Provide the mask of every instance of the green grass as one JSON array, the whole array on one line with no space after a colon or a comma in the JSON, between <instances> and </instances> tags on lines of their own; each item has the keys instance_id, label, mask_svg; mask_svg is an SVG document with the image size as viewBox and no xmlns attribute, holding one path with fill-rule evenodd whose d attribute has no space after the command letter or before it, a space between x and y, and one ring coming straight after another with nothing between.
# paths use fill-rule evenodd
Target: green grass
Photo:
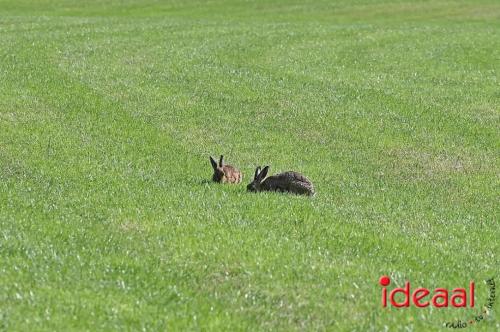
<instances>
[{"instance_id":1,"label":"green grass","mask_svg":"<svg viewBox=\"0 0 500 332\"><path fill-rule=\"evenodd\" d=\"M500 150L499 119L500 3L496 1L220 1L54 1L0 0L0 331L101 330L233 330L426 331L441 330L444 321L471 319L486 301L484 279L495 276L500 283L499 154ZM388 273L398 286L410 279L413 287L463 287L475 279L477 309L381 309L378 277ZM289 170L301 171L314 182L318 195L311 198L269 193L253 194L244 192L255 166L270 164L272 173ZM220 154L245 173L242 185L212 185L208 156ZM485 320L468 330L489 331L500 329L499 302Z\"/></svg>"}]
</instances>

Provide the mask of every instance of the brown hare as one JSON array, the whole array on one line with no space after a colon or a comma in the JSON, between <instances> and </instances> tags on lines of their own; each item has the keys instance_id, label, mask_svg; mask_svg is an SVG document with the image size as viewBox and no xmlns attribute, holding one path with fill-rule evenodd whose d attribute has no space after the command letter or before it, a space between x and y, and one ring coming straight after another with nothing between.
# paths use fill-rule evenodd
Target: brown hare
<instances>
[{"instance_id":1,"label":"brown hare","mask_svg":"<svg viewBox=\"0 0 500 332\"><path fill-rule=\"evenodd\" d=\"M241 182L243 177L241 172L233 166L224 164L223 155L220 156L219 165L210 155L210 161L214 172L212 178L213 181L219 183L231 183L236 184Z\"/></svg>"},{"instance_id":2,"label":"brown hare","mask_svg":"<svg viewBox=\"0 0 500 332\"><path fill-rule=\"evenodd\" d=\"M289 171L274 175L266 178L269 168L269 166L263 167L262 172L260 166L256 168L253 182L247 186L247 190L252 192L267 191L289 192L302 195L308 195L313 196L315 193L313 185L308 179L301 174L293 171Z\"/></svg>"}]
</instances>

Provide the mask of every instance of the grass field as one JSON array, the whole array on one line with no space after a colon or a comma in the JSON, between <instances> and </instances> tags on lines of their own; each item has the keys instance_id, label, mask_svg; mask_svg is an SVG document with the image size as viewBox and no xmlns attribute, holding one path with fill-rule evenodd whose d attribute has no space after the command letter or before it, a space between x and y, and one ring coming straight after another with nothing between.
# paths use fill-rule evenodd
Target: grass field
<instances>
[{"instance_id":1,"label":"grass field","mask_svg":"<svg viewBox=\"0 0 500 332\"><path fill-rule=\"evenodd\" d=\"M106 1L0 0L0 331L159 330L240 331L244 330L415 331L442 330L443 322L473 318L488 295L483 280L493 276L500 280L500 157L500 1L270 1ZM399 287L408 279L414 287L463 287L475 279L477 308L382 309L379 276L388 274ZM289 170L301 171L315 183L317 195L312 198L269 193L255 195L244 191L256 165L270 165L272 173ZM208 155L221 155L245 173L242 185L212 185ZM500 330L499 301L491 312L470 331Z\"/></svg>"}]
</instances>

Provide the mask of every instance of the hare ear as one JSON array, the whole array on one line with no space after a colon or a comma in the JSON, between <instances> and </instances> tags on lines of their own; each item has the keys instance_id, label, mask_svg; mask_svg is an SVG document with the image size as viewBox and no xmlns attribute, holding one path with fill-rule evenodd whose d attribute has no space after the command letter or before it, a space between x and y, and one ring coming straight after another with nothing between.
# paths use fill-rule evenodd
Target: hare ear
<instances>
[{"instance_id":1,"label":"hare ear","mask_svg":"<svg viewBox=\"0 0 500 332\"><path fill-rule=\"evenodd\" d=\"M214 170L217 169L217 163L212 157L211 155L210 157L210 161L212 166Z\"/></svg>"},{"instance_id":2,"label":"hare ear","mask_svg":"<svg viewBox=\"0 0 500 332\"><path fill-rule=\"evenodd\" d=\"M219 166L222 167L224 166L224 163L223 158L224 158L222 154L220 157L219 164Z\"/></svg>"},{"instance_id":3,"label":"hare ear","mask_svg":"<svg viewBox=\"0 0 500 332\"><path fill-rule=\"evenodd\" d=\"M269 170L269 166L265 166L259 174L259 176L258 174L260 180L266 179L264 178L266 177Z\"/></svg>"},{"instance_id":4,"label":"hare ear","mask_svg":"<svg viewBox=\"0 0 500 332\"><path fill-rule=\"evenodd\" d=\"M261 169L261 168L262 167L258 166L255 171L254 178L255 181L258 177Z\"/></svg>"}]
</instances>

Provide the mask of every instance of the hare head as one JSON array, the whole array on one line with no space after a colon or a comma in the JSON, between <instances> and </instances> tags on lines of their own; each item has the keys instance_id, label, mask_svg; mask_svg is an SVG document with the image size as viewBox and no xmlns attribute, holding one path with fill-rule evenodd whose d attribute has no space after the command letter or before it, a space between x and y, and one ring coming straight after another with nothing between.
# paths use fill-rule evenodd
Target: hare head
<instances>
[{"instance_id":1,"label":"hare head","mask_svg":"<svg viewBox=\"0 0 500 332\"><path fill-rule=\"evenodd\" d=\"M213 182L224 182L225 176L223 155L220 156L219 165L210 155L210 161L214 172L212 178Z\"/></svg>"},{"instance_id":2,"label":"hare head","mask_svg":"<svg viewBox=\"0 0 500 332\"><path fill-rule=\"evenodd\" d=\"M268 173L269 169L269 166L265 166L261 171L261 166L258 166L255 171L254 177L253 181L249 184L247 186L247 190L252 192L256 192L261 191L261 185L263 181L266 177Z\"/></svg>"}]
</instances>

